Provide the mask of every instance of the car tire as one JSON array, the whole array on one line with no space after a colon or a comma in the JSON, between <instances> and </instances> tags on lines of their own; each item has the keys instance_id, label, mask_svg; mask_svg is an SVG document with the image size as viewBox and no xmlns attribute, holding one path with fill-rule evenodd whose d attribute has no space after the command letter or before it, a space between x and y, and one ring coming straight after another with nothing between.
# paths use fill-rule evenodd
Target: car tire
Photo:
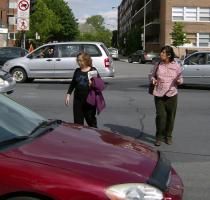
<instances>
[{"instance_id":1,"label":"car tire","mask_svg":"<svg viewBox=\"0 0 210 200\"><path fill-rule=\"evenodd\" d=\"M128 58L128 62L131 63L133 62L132 58Z\"/></svg>"},{"instance_id":2,"label":"car tire","mask_svg":"<svg viewBox=\"0 0 210 200\"><path fill-rule=\"evenodd\" d=\"M27 78L27 76L25 70L21 68L16 68L12 70L12 73L11 73L17 83L22 83L26 82Z\"/></svg>"},{"instance_id":3,"label":"car tire","mask_svg":"<svg viewBox=\"0 0 210 200\"><path fill-rule=\"evenodd\" d=\"M20 196L16 197L11 197L5 200L42 200L39 198L31 197L23 196Z\"/></svg>"}]
</instances>

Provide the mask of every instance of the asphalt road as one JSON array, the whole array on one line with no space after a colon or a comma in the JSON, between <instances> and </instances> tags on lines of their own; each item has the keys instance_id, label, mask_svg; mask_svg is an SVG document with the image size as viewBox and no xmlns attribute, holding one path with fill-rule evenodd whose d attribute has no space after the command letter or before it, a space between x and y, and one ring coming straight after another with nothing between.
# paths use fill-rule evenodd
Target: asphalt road
<instances>
[{"instance_id":1,"label":"asphalt road","mask_svg":"<svg viewBox=\"0 0 210 200\"><path fill-rule=\"evenodd\" d=\"M210 124L209 120L210 106L210 88L206 87L190 87L179 89L179 97L177 115L175 124L173 145L169 146L164 144L157 148L164 152L171 161L173 165L183 180L185 187L184 200L210 200ZM98 117L99 127L105 129L119 132L124 135L128 135L152 146L155 138L155 122L154 124L155 111L153 97L147 93L147 76L152 66L148 64L143 65L139 64L129 64L125 62L115 61L116 77L112 79L106 79L106 88L104 95L106 102L106 109ZM16 91L10 96L19 102L29 107L43 116L47 118L59 118L66 121L73 121L72 110L72 106L68 107L64 107L64 95L67 90L69 84L69 80L35 80L35 82L28 84L17 84Z\"/></svg>"}]
</instances>

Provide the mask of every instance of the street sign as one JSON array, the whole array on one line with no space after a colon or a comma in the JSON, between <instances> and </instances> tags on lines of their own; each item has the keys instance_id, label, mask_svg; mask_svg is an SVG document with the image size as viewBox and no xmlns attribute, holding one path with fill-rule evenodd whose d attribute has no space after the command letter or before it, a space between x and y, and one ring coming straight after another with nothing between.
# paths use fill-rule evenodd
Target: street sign
<instances>
[{"instance_id":1,"label":"street sign","mask_svg":"<svg viewBox=\"0 0 210 200\"><path fill-rule=\"evenodd\" d=\"M22 18L20 17L25 18L29 18L30 2L30 0L18 0L17 13L17 18Z\"/></svg>"},{"instance_id":2,"label":"street sign","mask_svg":"<svg viewBox=\"0 0 210 200\"><path fill-rule=\"evenodd\" d=\"M18 18L17 21L17 30L24 31L30 30L29 29L29 19L27 18Z\"/></svg>"},{"instance_id":3,"label":"street sign","mask_svg":"<svg viewBox=\"0 0 210 200\"><path fill-rule=\"evenodd\" d=\"M30 5L29 6L29 2L26 0L21 0L20 2L19 0L18 7L21 11L27 11L28 10Z\"/></svg>"},{"instance_id":4,"label":"street sign","mask_svg":"<svg viewBox=\"0 0 210 200\"><path fill-rule=\"evenodd\" d=\"M30 0L18 0L17 3L17 30L24 31L30 30L29 29L29 15L30 11L29 13L30 7Z\"/></svg>"}]
</instances>

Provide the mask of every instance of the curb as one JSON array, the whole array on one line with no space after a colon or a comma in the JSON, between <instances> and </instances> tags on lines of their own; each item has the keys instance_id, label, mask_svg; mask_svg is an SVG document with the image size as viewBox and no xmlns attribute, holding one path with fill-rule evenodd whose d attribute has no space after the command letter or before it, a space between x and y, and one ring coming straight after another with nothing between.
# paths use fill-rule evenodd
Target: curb
<instances>
[{"instance_id":1,"label":"curb","mask_svg":"<svg viewBox=\"0 0 210 200\"><path fill-rule=\"evenodd\" d=\"M127 59L119 59L119 61L125 62L129 62L128 61Z\"/></svg>"}]
</instances>

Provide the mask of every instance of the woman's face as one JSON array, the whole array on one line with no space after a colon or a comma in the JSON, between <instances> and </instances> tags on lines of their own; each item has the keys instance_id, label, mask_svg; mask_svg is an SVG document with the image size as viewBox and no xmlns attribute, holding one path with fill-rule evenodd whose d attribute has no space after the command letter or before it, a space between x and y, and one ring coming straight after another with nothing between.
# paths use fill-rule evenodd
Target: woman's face
<instances>
[{"instance_id":1,"label":"woman's face","mask_svg":"<svg viewBox=\"0 0 210 200\"><path fill-rule=\"evenodd\" d=\"M166 50L162 50L164 51L161 51L160 56L161 60L164 62L169 62L169 57L166 52Z\"/></svg>"},{"instance_id":2,"label":"woman's face","mask_svg":"<svg viewBox=\"0 0 210 200\"><path fill-rule=\"evenodd\" d=\"M85 63L81 55L79 57L78 55L77 61L79 66L81 67L85 67Z\"/></svg>"}]
</instances>

